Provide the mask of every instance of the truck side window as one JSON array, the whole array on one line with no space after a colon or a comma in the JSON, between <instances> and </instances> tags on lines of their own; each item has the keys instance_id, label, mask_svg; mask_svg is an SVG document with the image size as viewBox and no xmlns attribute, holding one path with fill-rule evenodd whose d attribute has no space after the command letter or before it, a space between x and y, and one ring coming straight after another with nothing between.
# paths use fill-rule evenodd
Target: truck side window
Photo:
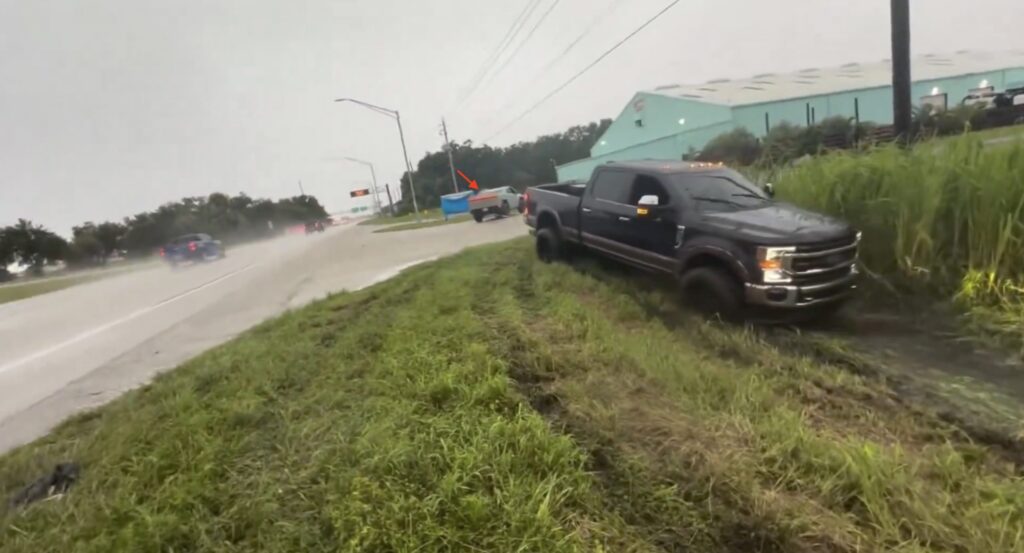
<instances>
[{"instance_id":1,"label":"truck side window","mask_svg":"<svg viewBox=\"0 0 1024 553\"><path fill-rule=\"evenodd\" d=\"M627 172L611 170L608 170L599 172L593 184L593 194L596 199L622 204L627 204L629 199L630 191L633 178L633 174Z\"/></svg>"},{"instance_id":2,"label":"truck side window","mask_svg":"<svg viewBox=\"0 0 1024 553\"><path fill-rule=\"evenodd\" d=\"M629 205L637 205L642 197L646 195L654 195L658 197L659 201L659 205L665 205L669 203L669 197L665 189L657 179L653 177L645 175L638 175L634 181L629 201Z\"/></svg>"}]
</instances>

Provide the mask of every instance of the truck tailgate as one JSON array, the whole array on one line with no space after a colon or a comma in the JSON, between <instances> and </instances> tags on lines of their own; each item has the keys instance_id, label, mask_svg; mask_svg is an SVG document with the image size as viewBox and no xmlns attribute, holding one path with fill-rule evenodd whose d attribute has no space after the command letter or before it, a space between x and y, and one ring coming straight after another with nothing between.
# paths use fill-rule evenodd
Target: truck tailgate
<instances>
[{"instance_id":1,"label":"truck tailgate","mask_svg":"<svg viewBox=\"0 0 1024 553\"><path fill-rule=\"evenodd\" d=\"M476 195L470 196L469 201L470 210L475 210L492 208L498 206L500 202L497 193L481 193Z\"/></svg>"}]
</instances>

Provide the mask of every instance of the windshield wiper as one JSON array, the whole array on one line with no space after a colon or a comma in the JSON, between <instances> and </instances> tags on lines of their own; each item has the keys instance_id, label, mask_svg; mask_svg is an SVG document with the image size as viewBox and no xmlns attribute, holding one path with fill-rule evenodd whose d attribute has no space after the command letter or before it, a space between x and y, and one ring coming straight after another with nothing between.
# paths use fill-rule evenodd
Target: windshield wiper
<instances>
[{"instance_id":1,"label":"windshield wiper","mask_svg":"<svg viewBox=\"0 0 1024 553\"><path fill-rule=\"evenodd\" d=\"M698 196L693 198L694 200L711 202L714 203L720 203L724 204L738 206L742 206L739 203L729 200L724 199L707 197L702 197Z\"/></svg>"},{"instance_id":2,"label":"windshield wiper","mask_svg":"<svg viewBox=\"0 0 1024 553\"><path fill-rule=\"evenodd\" d=\"M731 196L736 197L745 197L754 198L762 200L766 200L767 199L759 195L752 193L733 193L735 194L731 194Z\"/></svg>"}]
</instances>

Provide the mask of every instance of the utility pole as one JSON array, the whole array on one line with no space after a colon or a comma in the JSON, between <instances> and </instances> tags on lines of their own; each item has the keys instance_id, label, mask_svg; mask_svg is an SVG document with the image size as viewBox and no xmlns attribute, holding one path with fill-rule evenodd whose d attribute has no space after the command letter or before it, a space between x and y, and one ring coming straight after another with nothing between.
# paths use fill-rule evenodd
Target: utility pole
<instances>
[{"instance_id":1,"label":"utility pole","mask_svg":"<svg viewBox=\"0 0 1024 553\"><path fill-rule=\"evenodd\" d=\"M388 199L389 209L389 213L392 218L395 214L393 204L392 196L390 191L389 184L385 183L385 187Z\"/></svg>"},{"instance_id":2,"label":"utility pole","mask_svg":"<svg viewBox=\"0 0 1024 553\"><path fill-rule=\"evenodd\" d=\"M895 134L900 142L905 144L909 142L911 125L911 102L910 27L909 0L891 0L892 67L893 111L893 121Z\"/></svg>"},{"instance_id":3,"label":"utility pole","mask_svg":"<svg viewBox=\"0 0 1024 553\"><path fill-rule=\"evenodd\" d=\"M299 179L298 184L300 190L300 194L301 196L305 196L304 190L303 187L301 180L300 181Z\"/></svg>"},{"instance_id":4,"label":"utility pole","mask_svg":"<svg viewBox=\"0 0 1024 553\"><path fill-rule=\"evenodd\" d=\"M453 156L451 144L448 135L445 121L442 117L442 127L445 143L445 150L447 151L449 162L453 187L455 193L459 192L456 176L456 173L453 160Z\"/></svg>"},{"instance_id":5,"label":"utility pole","mask_svg":"<svg viewBox=\"0 0 1024 553\"><path fill-rule=\"evenodd\" d=\"M410 185L410 193L412 197L413 205L416 221L420 223L420 217L413 179L413 169L408 157L407 150L404 138L404 134L401 123L399 112L395 109L394 114L398 127L404 157Z\"/></svg>"}]
</instances>

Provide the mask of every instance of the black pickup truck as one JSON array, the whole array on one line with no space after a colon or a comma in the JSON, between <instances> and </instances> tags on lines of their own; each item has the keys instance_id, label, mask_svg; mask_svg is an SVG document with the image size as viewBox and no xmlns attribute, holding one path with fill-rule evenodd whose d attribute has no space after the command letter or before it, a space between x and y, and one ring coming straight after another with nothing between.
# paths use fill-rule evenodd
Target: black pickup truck
<instances>
[{"instance_id":1,"label":"black pickup truck","mask_svg":"<svg viewBox=\"0 0 1024 553\"><path fill-rule=\"evenodd\" d=\"M762 189L737 172L719 164L664 161L607 163L595 169L589 182L541 185L527 189L523 216L535 235L537 254L546 262L565 255L570 246L579 246L644 269L666 273L678 278L685 297L698 308L732 318L747 314L747 307L783 308L794 314L814 316L837 307L856 289L859 233L846 223L774 200L770 184Z\"/></svg>"}]
</instances>

